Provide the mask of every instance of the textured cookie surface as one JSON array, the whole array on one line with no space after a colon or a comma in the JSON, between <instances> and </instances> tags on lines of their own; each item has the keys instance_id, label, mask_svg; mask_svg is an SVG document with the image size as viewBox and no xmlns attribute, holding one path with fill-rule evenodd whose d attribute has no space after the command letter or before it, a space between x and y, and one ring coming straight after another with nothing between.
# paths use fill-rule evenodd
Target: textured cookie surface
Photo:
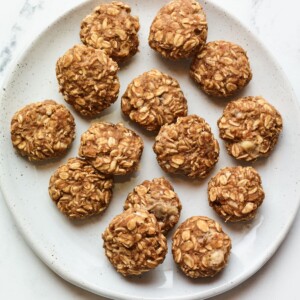
<instances>
[{"instance_id":1,"label":"textured cookie surface","mask_svg":"<svg viewBox=\"0 0 300 300\"><path fill-rule=\"evenodd\" d=\"M282 118L279 112L261 96L255 97L247 97L238 99L229 103L225 108L222 116L218 121L218 125L221 139L224 139L228 153L237 159L248 161L252 161L260 157L264 157L270 155L277 142L282 129Z\"/></svg>"},{"instance_id":2,"label":"textured cookie surface","mask_svg":"<svg viewBox=\"0 0 300 300\"><path fill-rule=\"evenodd\" d=\"M152 131L159 130L162 125L175 122L178 117L187 115L187 102L176 79L157 70L154 69L135 78L129 85L122 98L121 107L124 114L129 116L130 119L142 126L147 130Z\"/></svg>"},{"instance_id":3,"label":"textured cookie surface","mask_svg":"<svg viewBox=\"0 0 300 300\"><path fill-rule=\"evenodd\" d=\"M109 176L101 174L85 161L79 158L70 158L64 165L60 166L50 178L49 187L49 194L51 198L56 204L59 210L69 218L76 219L86 218L99 213L106 209L110 202L112 195L113 180Z\"/></svg>"},{"instance_id":4,"label":"textured cookie surface","mask_svg":"<svg viewBox=\"0 0 300 300\"><path fill-rule=\"evenodd\" d=\"M116 270L124 276L133 275L139 275L156 267L164 261L167 251L167 241L165 237L161 232L159 225L154 215L142 209L129 209L114 218L104 232L102 236L104 242L103 246L107 257Z\"/></svg>"},{"instance_id":5,"label":"textured cookie surface","mask_svg":"<svg viewBox=\"0 0 300 300\"><path fill-rule=\"evenodd\" d=\"M162 177L160 178L156 178L152 180L146 180L139 185L136 186L132 192L128 195L124 205L124 209L133 208L141 208L145 209L151 213L154 214L161 228L163 233L165 234L175 226L179 219L182 206L178 197L169 181Z\"/></svg>"},{"instance_id":6,"label":"textured cookie surface","mask_svg":"<svg viewBox=\"0 0 300 300\"><path fill-rule=\"evenodd\" d=\"M63 94L65 101L72 105L81 115L88 117L93 117L99 114L105 109L115 102L118 96L120 84L117 75L118 67L117 63L107 56L107 54L101 50L96 49L82 45L76 45L67 51L63 56L58 59L56 66L56 74L59 85L59 91Z\"/></svg>"},{"instance_id":7,"label":"textured cookie surface","mask_svg":"<svg viewBox=\"0 0 300 300\"><path fill-rule=\"evenodd\" d=\"M208 195L209 205L226 221L234 222L241 221L247 221L253 219L257 212L258 207L262 204L265 195L262 186L261 178L255 169L251 167L243 167L239 166L237 167L227 167L219 171L210 181L208 187Z\"/></svg>"},{"instance_id":8,"label":"textured cookie surface","mask_svg":"<svg viewBox=\"0 0 300 300\"><path fill-rule=\"evenodd\" d=\"M150 29L149 42L150 47L157 51L165 57L173 59L187 58L192 56L195 52L200 50L206 41L207 35L207 26L206 17L202 7L201 6L198 1L192 0L174 0L161 8L153 21Z\"/></svg>"},{"instance_id":9,"label":"textured cookie surface","mask_svg":"<svg viewBox=\"0 0 300 300\"><path fill-rule=\"evenodd\" d=\"M216 163L217 163L219 155L219 145L212 132L210 127L203 118L195 115L188 115L190 116L178 118L176 123L168 125L164 125L157 136L153 148L157 156L157 160L161 168L168 173L182 174L195 179L205 178Z\"/></svg>"},{"instance_id":10,"label":"textured cookie surface","mask_svg":"<svg viewBox=\"0 0 300 300\"><path fill-rule=\"evenodd\" d=\"M215 41L207 43L197 55L191 65L190 74L193 79L197 82L202 90L207 94L211 96L222 97L227 97L234 94L246 86L252 78L252 73L246 52L240 46L230 42L224 41Z\"/></svg>"},{"instance_id":11,"label":"textured cookie surface","mask_svg":"<svg viewBox=\"0 0 300 300\"><path fill-rule=\"evenodd\" d=\"M139 43L138 36L138 32L140 27L138 18L131 15L131 10L130 6L118 1L114 1L110 3L104 3L95 8L93 12L84 18L81 24L80 38L83 43L87 45L105 51L114 61L122 61L134 55L138 50Z\"/></svg>"},{"instance_id":12,"label":"textured cookie surface","mask_svg":"<svg viewBox=\"0 0 300 300\"><path fill-rule=\"evenodd\" d=\"M70 146L75 137L75 122L73 117L69 111L65 106L59 104L52 100L46 100L44 101L30 104L15 113L11 121L11 139L13 145L22 156L26 156L31 161L45 160L63 155Z\"/></svg>"},{"instance_id":13,"label":"textured cookie surface","mask_svg":"<svg viewBox=\"0 0 300 300\"><path fill-rule=\"evenodd\" d=\"M92 124L88 130L81 135L81 142L78 155L84 158L96 168L96 169L105 174L118 175L124 175L132 172L136 170L142 154L144 145L142 139L133 131L125 127L122 123L115 124L104 122L98 122Z\"/></svg>"},{"instance_id":14,"label":"textured cookie surface","mask_svg":"<svg viewBox=\"0 0 300 300\"><path fill-rule=\"evenodd\" d=\"M213 220L206 217L196 216L188 219L180 225L174 234L172 240L172 252L174 260L185 274L189 277L193 278L206 277L213 277L225 267L229 258L231 247L231 240L228 235L224 233L220 225Z\"/></svg>"}]
</instances>

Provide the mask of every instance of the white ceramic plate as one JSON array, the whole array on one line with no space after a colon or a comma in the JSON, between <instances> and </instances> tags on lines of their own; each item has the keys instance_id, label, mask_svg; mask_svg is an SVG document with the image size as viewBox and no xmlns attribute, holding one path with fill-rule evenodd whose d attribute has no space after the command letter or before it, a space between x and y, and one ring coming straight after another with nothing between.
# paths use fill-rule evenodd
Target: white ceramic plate
<instances>
[{"instance_id":1,"label":"white ceramic plate","mask_svg":"<svg viewBox=\"0 0 300 300\"><path fill-rule=\"evenodd\" d=\"M85 222L71 222L60 213L50 199L47 192L49 178L56 168L70 157L76 156L80 136L89 126L89 122L81 118L72 110L76 118L77 136L72 148L66 156L54 162L42 164L33 164L22 158L14 151L10 141L10 120L14 112L28 103L45 99L54 99L61 103L65 103L59 92L55 76L55 65L57 58L73 45L79 42L79 28L81 19L100 1L90 1L72 10L41 33L18 60L6 82L1 104L1 136L0 140L1 188L11 212L30 246L45 263L63 278L83 288L107 297L122 299L193 299L206 298L223 292L239 284L258 270L273 254L286 234L293 220L299 204L299 155L300 117L298 105L290 87L280 68L260 42L235 19L217 7L209 3L203 4L208 17L209 31L208 40L225 39L241 44L248 52L254 76L250 84L239 96L262 95L272 103L281 112L284 122L284 129L277 146L270 158L258 161L253 164L261 174L266 195L265 201L254 222L241 224L224 224L207 204L206 186L209 178L200 182L194 182L180 178L166 175L157 165L152 149L154 136L145 132L124 118L120 111L120 99L99 118L114 122L121 121L138 132L146 143L139 171L130 177L118 178L115 185L113 201L105 213ZM230 261L225 270L213 279L192 280L185 277L173 263L170 249L164 263L156 269L142 276L131 278L124 278L116 272L105 257L102 247L101 233L113 217L122 211L122 206L128 192L144 180L164 175L171 181L183 204L183 208L180 222L193 215L206 215L219 221L225 230L232 238L233 246ZM163 59L148 47L147 40L150 23L158 10L167 1L157 0L131 1L126 1L132 6L133 14L139 16L141 23L140 38L141 44L139 53L120 69L121 94L122 95L128 83L136 76L152 68L157 68L177 78L188 100L189 112L198 114L207 120L216 136L218 135L216 123L221 114L226 102L222 100L212 100L205 96L188 76L189 62L173 62ZM221 153L219 162L210 175L214 175L220 168L238 163L227 155L223 142L220 141Z\"/></svg>"}]
</instances>

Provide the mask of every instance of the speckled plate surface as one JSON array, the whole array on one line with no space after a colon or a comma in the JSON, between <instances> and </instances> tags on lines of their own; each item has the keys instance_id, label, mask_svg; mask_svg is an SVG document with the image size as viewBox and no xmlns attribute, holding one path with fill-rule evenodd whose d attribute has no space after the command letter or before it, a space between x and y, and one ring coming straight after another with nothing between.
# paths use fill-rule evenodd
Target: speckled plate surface
<instances>
[{"instance_id":1,"label":"speckled plate surface","mask_svg":"<svg viewBox=\"0 0 300 300\"><path fill-rule=\"evenodd\" d=\"M266 195L265 201L254 222L241 224L224 224L208 205L206 191L208 179L199 182L194 182L178 177L167 176L157 165L152 148L154 136L147 133L124 118L120 111L120 99L98 119L116 122L121 121L136 131L144 138L145 148L141 163L140 170L130 177L121 177L116 180L113 201L105 213L85 222L71 222L58 211L50 199L47 192L49 178L56 168L70 157L76 156L79 144L80 136L89 126L89 121L84 120L73 111L77 125L77 136L72 148L64 158L44 164L33 164L22 158L14 151L10 141L10 120L14 112L26 104L44 99L53 99L64 104L62 96L58 92L58 87L55 76L55 64L58 57L74 44L80 42L79 35L80 20L100 1L89 1L69 12L42 32L27 48L15 63L5 84L1 99L1 118L0 159L1 189L9 207L22 233L33 250L47 265L63 278L85 289L104 296L116 299L193 299L206 298L223 292L239 284L257 271L273 254L290 228L299 204L300 187L299 183L300 119L299 108L293 93L281 69L260 42L235 19L219 8L209 3L204 3L204 8L207 14L209 27L208 40L225 39L241 44L248 52L254 76L250 84L239 96L262 95L272 103L283 115L284 129L277 146L270 158L258 161L252 164L261 174ZM219 221L225 230L232 238L233 245L231 258L227 268L213 279L192 280L185 277L173 263L170 249L164 263L156 269L142 276L134 278L124 278L116 273L105 257L102 247L101 234L113 216L121 212L123 203L128 192L137 184L146 179L162 176L166 176L173 184L183 204L183 208L180 222L193 215L206 215ZM190 113L198 114L207 120L216 136L218 135L216 123L221 114L226 102L209 99L202 93L188 76L189 61L171 62L161 58L148 47L147 40L150 24L158 9L167 1L157 0L126 1L132 6L133 14L139 15L141 23L140 38L141 44L139 53L120 69L121 96L125 90L127 85L134 77L154 67L175 77L180 83L188 102ZM236 165L238 163L227 155L223 142L219 140L221 148L220 160L210 175L215 174L222 167Z\"/></svg>"}]
</instances>

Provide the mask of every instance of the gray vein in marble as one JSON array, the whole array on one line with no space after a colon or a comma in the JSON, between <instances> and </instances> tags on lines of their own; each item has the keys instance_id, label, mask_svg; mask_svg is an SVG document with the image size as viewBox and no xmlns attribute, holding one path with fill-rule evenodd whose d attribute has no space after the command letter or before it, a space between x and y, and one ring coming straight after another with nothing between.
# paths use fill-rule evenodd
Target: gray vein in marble
<instances>
[{"instance_id":1,"label":"gray vein in marble","mask_svg":"<svg viewBox=\"0 0 300 300\"><path fill-rule=\"evenodd\" d=\"M38 10L42 9L44 4L44 0L26 0L24 4L19 13L18 20L17 22L11 29L10 39L6 45L4 45L0 51L0 76L2 77L5 69L9 63L12 59L12 55L17 45L18 40L23 31L24 26L30 21L30 17L32 17Z\"/></svg>"},{"instance_id":2,"label":"gray vein in marble","mask_svg":"<svg viewBox=\"0 0 300 300\"><path fill-rule=\"evenodd\" d=\"M25 4L23 6L20 11L20 16L27 17L28 17L32 16L35 12L35 11L40 9L43 8L44 2L43 0L26 0Z\"/></svg>"},{"instance_id":3,"label":"gray vein in marble","mask_svg":"<svg viewBox=\"0 0 300 300\"><path fill-rule=\"evenodd\" d=\"M257 33L259 34L260 30L259 25L258 27L257 21L256 19L260 8L263 1L264 0L253 0L251 4L252 9L251 13L251 17L250 21L252 25L256 32Z\"/></svg>"}]
</instances>

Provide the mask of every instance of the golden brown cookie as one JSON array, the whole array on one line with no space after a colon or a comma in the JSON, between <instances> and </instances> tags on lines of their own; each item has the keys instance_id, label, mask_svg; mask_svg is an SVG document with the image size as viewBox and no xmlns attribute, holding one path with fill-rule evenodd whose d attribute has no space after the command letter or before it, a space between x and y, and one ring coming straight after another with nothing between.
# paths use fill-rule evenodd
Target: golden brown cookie
<instances>
[{"instance_id":1,"label":"golden brown cookie","mask_svg":"<svg viewBox=\"0 0 300 300\"><path fill-rule=\"evenodd\" d=\"M137 169L144 147L143 140L132 130L125 127L122 123L115 124L104 122L98 122L92 124L86 132L82 134L79 152L79 156L83 157L101 173L113 175L123 175L131 173Z\"/></svg>"},{"instance_id":2,"label":"golden brown cookie","mask_svg":"<svg viewBox=\"0 0 300 300\"><path fill-rule=\"evenodd\" d=\"M72 105L78 113L86 117L93 117L99 114L117 100L120 85L117 75L118 67L117 63L107 56L107 54L101 50L83 45L76 45L67 51L63 56L58 59L56 66L56 74L59 85L59 91L63 94L65 101Z\"/></svg>"},{"instance_id":3,"label":"golden brown cookie","mask_svg":"<svg viewBox=\"0 0 300 300\"><path fill-rule=\"evenodd\" d=\"M111 200L112 196L113 179L107 175L104 175L100 173L84 160L79 158L70 158L66 163L59 167L51 177L49 184L49 194L51 198L56 204L60 211L71 219L82 219L93 215L98 214L107 208Z\"/></svg>"},{"instance_id":4,"label":"golden brown cookie","mask_svg":"<svg viewBox=\"0 0 300 300\"><path fill-rule=\"evenodd\" d=\"M84 18L81 24L80 38L82 42L87 45L105 51L114 61L122 61L134 55L138 50L139 43L138 36L138 32L140 27L138 18L130 15L131 10L130 6L118 1L114 1L110 3L104 3L95 8L93 12Z\"/></svg>"},{"instance_id":5,"label":"golden brown cookie","mask_svg":"<svg viewBox=\"0 0 300 300\"><path fill-rule=\"evenodd\" d=\"M229 258L231 247L231 240L227 234L223 232L222 227L215 221L206 217L196 216L188 219L180 225L174 234L172 240L172 252L174 260L185 274L189 277L193 278L206 277L213 277L225 267Z\"/></svg>"},{"instance_id":6,"label":"golden brown cookie","mask_svg":"<svg viewBox=\"0 0 300 300\"><path fill-rule=\"evenodd\" d=\"M205 178L217 162L219 155L219 145L212 132L210 127L203 118L196 115L188 115L190 116L178 118L176 123L163 126L156 137L153 149L157 156L157 160L161 168L168 173L182 174L192 178L198 179Z\"/></svg>"},{"instance_id":7,"label":"golden brown cookie","mask_svg":"<svg viewBox=\"0 0 300 300\"><path fill-rule=\"evenodd\" d=\"M172 185L165 178L161 177L162 178L156 178L150 181L146 180L139 185L136 186L132 192L128 195L124 205L124 211L130 208L134 208L136 209L140 208L145 209L150 213L154 214L160 226L163 233L166 234L176 225L179 219L182 206L177 194L176 194Z\"/></svg>"},{"instance_id":8,"label":"golden brown cookie","mask_svg":"<svg viewBox=\"0 0 300 300\"><path fill-rule=\"evenodd\" d=\"M220 170L210 181L208 185L208 198L209 204L218 214L221 217L226 221L235 222L252 220L256 215L258 208L262 203L265 197L260 176L254 168L238 166L236 167L227 167Z\"/></svg>"},{"instance_id":9,"label":"golden brown cookie","mask_svg":"<svg viewBox=\"0 0 300 300\"><path fill-rule=\"evenodd\" d=\"M282 129L282 118L279 112L261 96L255 97L245 97L229 102L225 108L222 116L218 121L220 136L225 142L228 153L238 160L252 161L260 157L265 157L270 155L277 142Z\"/></svg>"},{"instance_id":10,"label":"golden brown cookie","mask_svg":"<svg viewBox=\"0 0 300 300\"><path fill-rule=\"evenodd\" d=\"M129 209L114 218L104 232L102 236L104 242L103 246L107 257L116 270L124 276L133 275L139 275L156 267L164 261L167 251L167 241L165 237L161 232L160 227L154 215L142 209Z\"/></svg>"},{"instance_id":11,"label":"golden brown cookie","mask_svg":"<svg viewBox=\"0 0 300 300\"><path fill-rule=\"evenodd\" d=\"M161 8L152 23L149 36L149 43L150 47L160 53L165 57L173 59L178 59L192 57L196 51L198 51L202 48L206 41L207 35L207 26L206 17L202 7L197 0L173 0Z\"/></svg>"},{"instance_id":12,"label":"golden brown cookie","mask_svg":"<svg viewBox=\"0 0 300 300\"><path fill-rule=\"evenodd\" d=\"M246 52L240 46L230 42L224 41L214 41L206 44L196 56L191 64L190 73L191 77L197 82L202 90L207 94L211 96L222 97L227 97L236 93L247 85L252 78L252 73Z\"/></svg>"},{"instance_id":13,"label":"golden brown cookie","mask_svg":"<svg viewBox=\"0 0 300 300\"><path fill-rule=\"evenodd\" d=\"M187 102L179 85L176 79L155 69L144 73L133 80L128 86L122 98L121 107L124 114L129 116L130 119L142 126L147 130L152 131L158 131L162 125L175 122L178 117L187 115Z\"/></svg>"},{"instance_id":14,"label":"golden brown cookie","mask_svg":"<svg viewBox=\"0 0 300 300\"><path fill-rule=\"evenodd\" d=\"M75 137L75 122L73 116L65 106L59 104L52 100L45 100L45 101L34 103L27 105L15 113L11 121L11 139L13 145L22 156L26 156L31 161L45 160L63 155L67 150L69 148Z\"/></svg>"}]
</instances>

